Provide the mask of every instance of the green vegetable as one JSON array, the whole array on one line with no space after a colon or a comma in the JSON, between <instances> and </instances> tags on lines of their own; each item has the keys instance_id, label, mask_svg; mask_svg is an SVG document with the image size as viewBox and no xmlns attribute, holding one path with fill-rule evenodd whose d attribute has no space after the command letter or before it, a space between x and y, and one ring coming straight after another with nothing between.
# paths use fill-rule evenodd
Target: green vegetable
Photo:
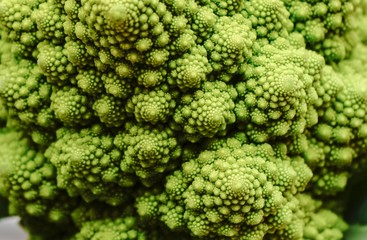
<instances>
[{"instance_id":1,"label":"green vegetable","mask_svg":"<svg viewBox=\"0 0 367 240\"><path fill-rule=\"evenodd\" d=\"M351 221L353 200L363 202L361 197L346 198L355 179L367 165L367 30L367 0L290 1L286 0L65 0L0 0L0 207L7 206L7 214L20 216L22 225L33 239L234 239L251 240L270 239L299 240L344 239L349 223L362 225L366 222Z\"/></svg>"}]
</instances>

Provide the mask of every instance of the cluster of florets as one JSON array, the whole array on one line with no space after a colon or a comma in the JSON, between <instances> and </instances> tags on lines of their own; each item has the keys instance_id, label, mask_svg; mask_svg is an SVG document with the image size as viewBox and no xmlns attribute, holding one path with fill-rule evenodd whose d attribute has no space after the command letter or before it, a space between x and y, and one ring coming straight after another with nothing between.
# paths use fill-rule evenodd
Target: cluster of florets
<instances>
[{"instance_id":1,"label":"cluster of florets","mask_svg":"<svg viewBox=\"0 0 367 240\"><path fill-rule=\"evenodd\" d=\"M341 239L346 226L339 211L334 212L329 198L342 193L355 169L366 167L367 111L366 30L356 26L356 21L367 22L367 2L336 0L320 2L308 1L254 0L247 1L197 0L0 0L0 195L8 200L10 213L20 215L23 225L38 239L172 239L177 234L186 239Z\"/></svg>"}]
</instances>

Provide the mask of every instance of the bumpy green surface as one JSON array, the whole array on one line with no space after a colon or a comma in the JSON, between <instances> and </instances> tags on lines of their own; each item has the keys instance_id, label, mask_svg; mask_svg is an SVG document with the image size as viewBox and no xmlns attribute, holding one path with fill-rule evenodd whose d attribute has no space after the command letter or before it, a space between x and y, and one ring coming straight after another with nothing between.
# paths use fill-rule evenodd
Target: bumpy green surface
<instances>
[{"instance_id":1,"label":"bumpy green surface","mask_svg":"<svg viewBox=\"0 0 367 240\"><path fill-rule=\"evenodd\" d=\"M342 239L351 217L343 218L353 200L343 197L349 193L348 181L367 165L367 29L367 2L362 0L289 1L285 0L45 0L0 0L0 201L10 215L19 215L31 239L208 239L259 240L264 239L305 240Z\"/></svg>"}]
</instances>

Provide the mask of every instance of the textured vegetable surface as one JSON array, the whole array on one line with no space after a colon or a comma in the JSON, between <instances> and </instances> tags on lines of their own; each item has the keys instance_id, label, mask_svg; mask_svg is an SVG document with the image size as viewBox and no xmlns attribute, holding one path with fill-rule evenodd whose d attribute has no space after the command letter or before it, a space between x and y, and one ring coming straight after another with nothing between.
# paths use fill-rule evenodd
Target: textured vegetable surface
<instances>
[{"instance_id":1,"label":"textured vegetable surface","mask_svg":"<svg viewBox=\"0 0 367 240\"><path fill-rule=\"evenodd\" d=\"M326 0L322 1L252 0L0 0L0 198L6 202L9 214L21 216L21 223L32 239L115 239L240 239L245 240L278 239L311 240L342 239L348 225L344 216L346 207L351 201L346 190L350 179L367 166L367 0Z\"/></svg>"}]
</instances>

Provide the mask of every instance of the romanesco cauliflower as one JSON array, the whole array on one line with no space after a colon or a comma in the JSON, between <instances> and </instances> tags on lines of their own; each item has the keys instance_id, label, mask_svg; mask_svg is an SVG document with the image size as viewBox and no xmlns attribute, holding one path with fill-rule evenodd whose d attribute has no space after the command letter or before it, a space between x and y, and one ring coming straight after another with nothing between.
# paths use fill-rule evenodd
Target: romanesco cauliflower
<instances>
[{"instance_id":1,"label":"romanesco cauliflower","mask_svg":"<svg viewBox=\"0 0 367 240\"><path fill-rule=\"evenodd\" d=\"M20 216L22 225L33 239L115 239L212 239L255 240L268 239L301 240L342 239L347 228L345 213L348 181L367 165L367 29L367 0L290 1L286 0L37 0L0 0L0 204L7 204L8 214Z\"/></svg>"}]
</instances>

